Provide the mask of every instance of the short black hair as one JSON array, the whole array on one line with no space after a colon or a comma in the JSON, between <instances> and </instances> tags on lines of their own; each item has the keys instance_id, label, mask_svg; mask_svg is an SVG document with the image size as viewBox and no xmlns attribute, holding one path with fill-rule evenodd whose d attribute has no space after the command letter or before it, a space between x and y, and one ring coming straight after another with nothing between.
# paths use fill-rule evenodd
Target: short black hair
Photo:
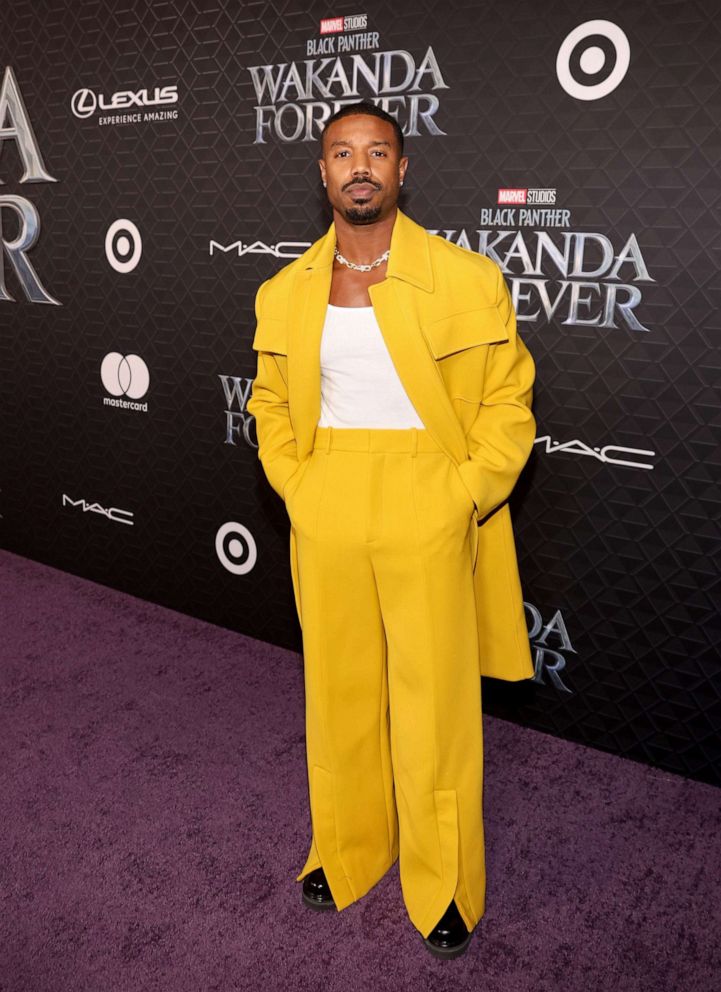
<instances>
[{"instance_id":1,"label":"short black hair","mask_svg":"<svg viewBox=\"0 0 721 992\"><path fill-rule=\"evenodd\" d=\"M403 155L404 147L404 138L402 130L396 118L368 100L362 100L355 103L343 106L328 118L320 135L321 157L323 153L323 141L325 130L335 121L350 115L365 114L377 117L391 124L394 129L399 150L399 157Z\"/></svg>"}]
</instances>

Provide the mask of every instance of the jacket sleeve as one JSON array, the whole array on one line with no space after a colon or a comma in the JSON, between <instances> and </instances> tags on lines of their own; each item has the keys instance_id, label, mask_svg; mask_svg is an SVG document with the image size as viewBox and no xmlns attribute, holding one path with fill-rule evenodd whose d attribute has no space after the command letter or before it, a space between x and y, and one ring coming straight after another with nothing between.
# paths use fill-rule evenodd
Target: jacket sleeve
<instances>
[{"instance_id":1,"label":"jacket sleeve","mask_svg":"<svg viewBox=\"0 0 721 992\"><path fill-rule=\"evenodd\" d=\"M508 498L531 452L536 432L535 419L531 411L532 389L535 378L535 366L532 356L518 334L512 299L501 270L498 266L498 277L496 306L507 329L508 340L490 345L481 407L467 435L469 458L457 465L462 479L473 498L480 518L484 517Z\"/></svg>"},{"instance_id":2,"label":"jacket sleeve","mask_svg":"<svg viewBox=\"0 0 721 992\"><path fill-rule=\"evenodd\" d=\"M289 414L287 380L287 356L258 349L257 370L246 409L255 417L258 445L258 455L270 485L282 499L286 483L298 467L297 450ZM264 290L266 286L265 282L259 287L255 301L256 324L261 322Z\"/></svg>"}]
</instances>

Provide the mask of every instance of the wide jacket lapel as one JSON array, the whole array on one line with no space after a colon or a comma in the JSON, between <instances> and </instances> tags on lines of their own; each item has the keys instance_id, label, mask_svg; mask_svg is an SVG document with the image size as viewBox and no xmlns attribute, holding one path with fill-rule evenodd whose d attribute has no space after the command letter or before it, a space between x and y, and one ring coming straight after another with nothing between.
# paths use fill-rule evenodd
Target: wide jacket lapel
<instances>
[{"instance_id":1,"label":"wide jacket lapel","mask_svg":"<svg viewBox=\"0 0 721 992\"><path fill-rule=\"evenodd\" d=\"M297 445L298 457L302 459L311 451L315 430L320 414L320 343L331 289L333 253L335 242L335 229L332 223L327 233L309 249L310 259L305 267L298 269L290 296L287 316L288 326L288 385L290 418Z\"/></svg>"},{"instance_id":2,"label":"wide jacket lapel","mask_svg":"<svg viewBox=\"0 0 721 992\"><path fill-rule=\"evenodd\" d=\"M467 457L465 436L446 391L440 372L420 330L419 316L423 311L423 295L433 291L433 278L427 232L398 209L392 233L386 279L370 287L369 293L380 328L393 363L412 403L430 434L454 461L459 462ZM310 452L320 412L320 342L331 288L335 227L333 222L327 233L311 247L305 265L297 272L289 307L288 360L288 378L290 415L300 459Z\"/></svg>"},{"instance_id":3,"label":"wide jacket lapel","mask_svg":"<svg viewBox=\"0 0 721 992\"><path fill-rule=\"evenodd\" d=\"M424 228L398 209L392 233L386 280L370 287L369 291L379 325L395 367L410 399L427 430L453 461L459 462L467 458L467 446L464 433L446 390L441 373L421 331L421 324L429 295L436 289L428 233Z\"/></svg>"}]
</instances>

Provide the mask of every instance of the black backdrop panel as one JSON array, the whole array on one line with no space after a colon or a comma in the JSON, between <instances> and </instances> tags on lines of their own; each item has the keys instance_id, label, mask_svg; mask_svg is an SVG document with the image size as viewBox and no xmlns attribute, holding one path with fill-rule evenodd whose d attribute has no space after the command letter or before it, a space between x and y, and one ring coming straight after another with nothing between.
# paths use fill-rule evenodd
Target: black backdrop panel
<instances>
[{"instance_id":1,"label":"black backdrop panel","mask_svg":"<svg viewBox=\"0 0 721 992\"><path fill-rule=\"evenodd\" d=\"M301 650L288 568L288 519L256 459L254 423L244 409L255 370L253 301L257 285L324 232L331 220L318 174L318 121L342 99L373 98L399 116L410 161L400 206L426 228L499 261L514 295L521 332L537 363L537 443L512 499L536 677L520 687L484 682L486 709L541 729L703 780L721 783L719 621L719 169L719 40L712 3L596 3L587 5L530 3L310 5L220 3L16 4L3 12L0 45L6 127L19 124L11 92L15 81L28 121L0 141L0 214L5 248L0 341L0 542L10 550L265 640ZM36 212L41 230L26 254L36 278L17 275L12 246ZM23 182L22 144L39 152L34 181ZM57 302L32 302L40 288Z\"/></svg>"}]
</instances>

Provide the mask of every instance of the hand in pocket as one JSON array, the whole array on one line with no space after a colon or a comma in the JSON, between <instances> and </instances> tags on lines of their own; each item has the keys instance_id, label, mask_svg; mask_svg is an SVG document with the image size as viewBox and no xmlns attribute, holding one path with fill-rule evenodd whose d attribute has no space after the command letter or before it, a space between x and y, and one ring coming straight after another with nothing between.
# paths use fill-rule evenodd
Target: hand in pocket
<instances>
[{"instance_id":1,"label":"hand in pocket","mask_svg":"<svg viewBox=\"0 0 721 992\"><path fill-rule=\"evenodd\" d=\"M310 455L304 461L300 463L286 482L283 491L283 497L287 508L288 508L301 482L310 461Z\"/></svg>"},{"instance_id":2,"label":"hand in pocket","mask_svg":"<svg viewBox=\"0 0 721 992\"><path fill-rule=\"evenodd\" d=\"M454 479L454 483L456 490L460 492L462 499L465 499L466 508L469 515L475 510L475 502L473 498L466 487L455 463L450 462L450 472Z\"/></svg>"}]
</instances>

